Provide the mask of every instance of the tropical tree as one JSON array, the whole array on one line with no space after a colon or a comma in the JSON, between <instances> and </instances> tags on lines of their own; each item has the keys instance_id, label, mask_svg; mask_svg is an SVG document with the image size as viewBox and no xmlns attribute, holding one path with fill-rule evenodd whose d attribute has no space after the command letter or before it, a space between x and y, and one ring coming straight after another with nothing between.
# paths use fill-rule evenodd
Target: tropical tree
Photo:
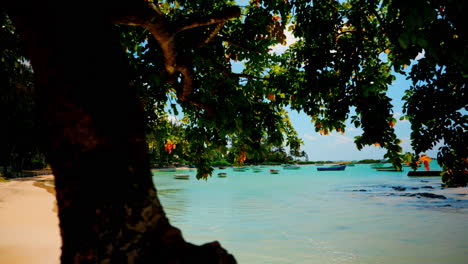
<instances>
[{"instance_id":1,"label":"tropical tree","mask_svg":"<svg viewBox=\"0 0 468 264\"><path fill-rule=\"evenodd\" d=\"M22 51L19 40L9 19L5 14L0 14L0 48L0 128L0 168L6 176L9 172L6 167L10 167L12 171L19 171L26 169L43 168L45 165L43 156L39 149L39 142L35 132L37 131L38 127L36 120L32 70Z\"/></svg>"},{"instance_id":2,"label":"tropical tree","mask_svg":"<svg viewBox=\"0 0 468 264\"><path fill-rule=\"evenodd\" d=\"M412 144L416 152L426 151L440 141L444 144L438 158L447 171L446 184L466 184L466 130L467 30L463 20L468 4L462 1L406 1L254 0L244 7L236 7L234 1L132 1L120 0L104 4L88 1L75 2L71 9L63 1L51 0L47 2L6 0L1 7L13 21L34 71L40 122L44 124L45 153L54 173L63 246L62 263L114 262L119 263L187 263L233 263L235 259L216 243L195 246L185 241L179 230L170 224L157 197L149 168L148 149L145 134L148 130L147 119L153 117L155 105L160 109L169 100L177 101L188 119L185 135L193 161L197 164L199 178L210 175L210 151L225 145L235 137L240 161L254 154L262 140L269 145L281 145L285 140L290 147L297 147L298 139L284 119L284 107L288 105L295 110L302 110L310 116L318 132L326 135L333 130L344 133L346 119L364 130L356 140L357 148L375 143L389 150L385 156L399 166L401 148L393 128L397 120L393 117L391 100L385 93L394 79L393 72L405 73L404 68L420 53L424 52L424 58L414 62L408 76L413 82L407 93L406 116L413 124ZM271 52L273 45L285 44L285 29L290 29L298 41L283 54ZM241 71L232 68L235 62L244 63Z\"/></svg>"}]
</instances>

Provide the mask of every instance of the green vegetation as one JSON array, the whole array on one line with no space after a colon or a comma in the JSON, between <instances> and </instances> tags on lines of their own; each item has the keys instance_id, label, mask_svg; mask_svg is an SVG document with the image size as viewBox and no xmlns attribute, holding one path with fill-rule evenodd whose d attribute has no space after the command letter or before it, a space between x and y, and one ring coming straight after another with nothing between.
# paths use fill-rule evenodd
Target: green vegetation
<instances>
[{"instance_id":1,"label":"green vegetation","mask_svg":"<svg viewBox=\"0 0 468 264\"><path fill-rule=\"evenodd\" d=\"M285 144L291 148L291 154L299 155L300 140L291 126L283 107L288 106L295 110L301 110L309 115L318 132L325 135L333 131L346 132L345 121L349 120L365 132L354 140L358 149L374 144L389 150L384 158L400 168L402 160L400 141L395 135L393 127L398 120L394 118L391 101L386 93L397 72L406 75L414 84L406 88L404 118L413 123L412 144L417 156L440 142L444 144L437 158L447 172L444 181L449 185L458 186L467 184L466 168L467 146L466 88L468 61L465 49L467 41L466 28L461 21L467 5L458 1L418 1L414 2L396 1L314 1L313 8L308 5L309 1L252 1L241 10L242 15L227 20L221 29L209 26L187 31L176 38L178 52L190 58L187 64L192 80L192 87L183 90L184 81L174 85L164 85L167 77L153 75L165 69L165 65L156 54L161 50L160 43L153 40L150 31L120 27L129 60L134 68L135 82L151 104L146 104L150 113L154 112L153 105L158 105L159 112L170 98L172 113L177 114L175 98L186 116L185 124L186 140L191 144L184 151L200 169L200 178L210 174L210 167L203 165L212 161L212 151L227 152L226 145L231 144L234 157L233 163L242 163L245 159L257 162L265 159L265 150ZM214 12L229 13L228 2L212 1L210 5L203 6L185 1L174 2L169 1L159 5L171 21L193 13L203 16ZM285 43L285 30L290 30L298 40L283 54L270 53L271 46ZM195 48L187 45L189 39L203 39L210 32L218 34L207 42L202 42ZM233 72L233 62L242 61L245 67L241 72ZM287 156L271 158L288 162ZM423 58L414 60L421 53Z\"/></svg>"},{"instance_id":2,"label":"green vegetation","mask_svg":"<svg viewBox=\"0 0 468 264\"><path fill-rule=\"evenodd\" d=\"M23 54L19 40L9 18L2 13L0 16L0 56L0 164L0 173L7 176L14 172L30 169L45 168L44 156L39 149L37 114L35 103L34 92L32 80L32 69Z\"/></svg>"},{"instance_id":3,"label":"green vegetation","mask_svg":"<svg viewBox=\"0 0 468 264\"><path fill-rule=\"evenodd\" d=\"M10 181L3 176L0 176L0 182L7 182Z\"/></svg>"},{"instance_id":4,"label":"green vegetation","mask_svg":"<svg viewBox=\"0 0 468 264\"><path fill-rule=\"evenodd\" d=\"M369 159L363 159L365 160L361 160L356 163L381 163L382 161L383 160Z\"/></svg>"},{"instance_id":5,"label":"green vegetation","mask_svg":"<svg viewBox=\"0 0 468 264\"><path fill-rule=\"evenodd\" d=\"M139 0L95 1L74 1L73 8L65 9L62 1L5 0L0 5L0 64L0 166L22 167L29 162L43 164L41 157L44 152L55 173L62 241L62 263L234 263L235 259L215 243L198 246L187 243L166 217L151 178L150 164L166 165L181 160L197 165L197 178L208 178L212 172L211 162L223 160L238 165L248 162L287 162L304 154L300 150L301 141L290 122L285 107L303 111L310 116L317 132L326 135L333 131L345 133L347 120L364 132L354 140L358 149L375 144L388 150L384 158L399 167L402 160L400 141L394 132L396 121L387 92L397 73L405 74L412 84L405 91L404 119L412 123L411 142L415 157L441 143L438 160L444 170L443 180L447 186L466 186L468 182L468 120L467 115L468 47L468 30L465 17L468 12L468 1L452 0L429 1L325 0L252 0L238 8L235 1L206 0L202 1L171 0L156 2ZM271 52L273 46L285 44L287 29L298 39L281 54ZM167 121L180 114L184 116L180 123ZM235 72L233 63L243 63L243 70ZM35 86L31 86L31 72L34 72ZM289 156L282 148L290 148ZM19 50L22 45L27 54Z\"/></svg>"},{"instance_id":6,"label":"green vegetation","mask_svg":"<svg viewBox=\"0 0 468 264\"><path fill-rule=\"evenodd\" d=\"M161 46L165 40L154 38L151 28L118 26L131 68L132 82L142 100L149 120L147 132L152 164L163 166L180 159L198 165L200 178L210 174L209 164L213 160L213 152L227 153L226 145L231 144L236 164L247 158L255 162L262 160L281 160L287 163L288 157L265 157L265 150L284 145L290 147L293 158L305 155L299 149L301 142L291 125L283 106L308 113L317 131L325 135L332 131L345 132L345 121L350 120L365 131L355 141L358 148L375 144L387 149L386 158L399 167L401 160L399 141L392 128L398 120L393 117L391 101L386 94L395 72L405 74L414 84L406 88L405 118L412 123L412 145L417 155L433 147L440 141L445 145L439 151L438 160L446 172L444 180L449 186L467 185L467 146L466 88L468 61L465 50L467 39L463 18L467 4L459 1L419 1L409 3L404 1L314 1L312 9L307 1L252 1L240 10L230 7L231 1L208 1L201 5L187 1L164 1L157 6L168 21L176 22L186 16L208 17L212 14L224 18L222 27L218 23L185 28L177 32L174 47ZM2 129L2 151L0 155L0 166L13 166L15 170L45 166L44 159L37 146L36 132L30 66L19 48L17 36L6 14L2 12L1 86L2 100L1 123L8 129ZM297 40L283 55L269 52L273 45L285 44L285 30L290 30ZM183 127L167 121L168 114L179 115L178 104L185 115ZM168 60L177 60L179 69L167 74L158 74L169 69ZM171 154L163 150L168 139L178 146ZM242 61L245 67L241 72L232 72L232 63ZM161 54L174 49L180 56L162 59ZM412 60L422 52L424 57L416 61ZM410 64L414 66L409 70L404 68ZM355 113L349 111L353 106Z\"/></svg>"}]
</instances>

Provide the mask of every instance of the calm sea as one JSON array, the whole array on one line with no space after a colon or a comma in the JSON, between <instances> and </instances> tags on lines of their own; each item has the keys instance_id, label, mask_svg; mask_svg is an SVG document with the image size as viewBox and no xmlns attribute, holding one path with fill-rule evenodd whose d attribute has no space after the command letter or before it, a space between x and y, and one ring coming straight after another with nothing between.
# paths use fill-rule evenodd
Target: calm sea
<instances>
[{"instance_id":1,"label":"calm sea","mask_svg":"<svg viewBox=\"0 0 468 264\"><path fill-rule=\"evenodd\" d=\"M186 240L198 244L217 240L242 263L263 263L274 264L295 263L326 264L330 263L407 264L468 264L468 193L466 188L442 189L440 177L406 177L408 169L403 172L377 172L368 165L361 164L342 171L318 172L315 165L303 166L298 170L285 170L277 166L281 173L274 175L269 173L270 166L263 168L263 172L255 173L250 169L245 172L235 172L230 168L215 171L212 178L207 181L195 179L195 171L177 171L191 175L190 180L178 180L173 178L173 172L154 172L154 178L160 198L171 222L182 230ZM420 193L438 194L443 196L429 198ZM224 178L217 178L217 172L226 172L228 176ZM439 169L436 163L431 163L431 169Z\"/></svg>"}]
</instances>

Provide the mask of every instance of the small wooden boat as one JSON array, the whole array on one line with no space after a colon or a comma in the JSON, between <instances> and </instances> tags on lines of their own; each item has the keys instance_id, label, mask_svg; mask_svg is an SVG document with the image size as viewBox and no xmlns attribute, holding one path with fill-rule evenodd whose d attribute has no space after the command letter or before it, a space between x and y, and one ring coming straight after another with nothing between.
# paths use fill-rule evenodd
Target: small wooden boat
<instances>
[{"instance_id":1,"label":"small wooden boat","mask_svg":"<svg viewBox=\"0 0 468 264\"><path fill-rule=\"evenodd\" d=\"M270 169L270 173L273 174L279 174L279 170L275 169Z\"/></svg>"},{"instance_id":2,"label":"small wooden boat","mask_svg":"<svg viewBox=\"0 0 468 264\"><path fill-rule=\"evenodd\" d=\"M218 177L223 178L227 177L227 173L223 172L219 172L221 173L218 173Z\"/></svg>"},{"instance_id":3,"label":"small wooden boat","mask_svg":"<svg viewBox=\"0 0 468 264\"><path fill-rule=\"evenodd\" d=\"M262 172L262 169L258 167L255 167L251 169L254 171L252 172L257 173Z\"/></svg>"},{"instance_id":4,"label":"small wooden boat","mask_svg":"<svg viewBox=\"0 0 468 264\"><path fill-rule=\"evenodd\" d=\"M373 163L375 164L371 164L371 168L375 168L384 166L384 163Z\"/></svg>"},{"instance_id":5,"label":"small wooden boat","mask_svg":"<svg viewBox=\"0 0 468 264\"><path fill-rule=\"evenodd\" d=\"M396 168L392 166L385 166L381 167L374 167L374 169L376 169L378 171L392 171L399 172L403 171L401 169L399 170Z\"/></svg>"},{"instance_id":6,"label":"small wooden boat","mask_svg":"<svg viewBox=\"0 0 468 264\"><path fill-rule=\"evenodd\" d=\"M181 179L188 180L190 176L189 174L175 174L173 175L175 179Z\"/></svg>"},{"instance_id":7,"label":"small wooden boat","mask_svg":"<svg viewBox=\"0 0 468 264\"><path fill-rule=\"evenodd\" d=\"M234 166L233 171L240 172L244 172L248 170L248 167L235 167Z\"/></svg>"},{"instance_id":8,"label":"small wooden boat","mask_svg":"<svg viewBox=\"0 0 468 264\"><path fill-rule=\"evenodd\" d=\"M317 171L341 171L345 170L346 166L347 165L333 165L333 166L317 168Z\"/></svg>"},{"instance_id":9,"label":"small wooden boat","mask_svg":"<svg viewBox=\"0 0 468 264\"><path fill-rule=\"evenodd\" d=\"M442 171L409 171L407 175L407 176L412 177L440 177L442 175Z\"/></svg>"},{"instance_id":10,"label":"small wooden boat","mask_svg":"<svg viewBox=\"0 0 468 264\"><path fill-rule=\"evenodd\" d=\"M284 166L283 164L283 169L291 170L295 170L300 169L300 166L295 164L285 164Z\"/></svg>"},{"instance_id":11,"label":"small wooden boat","mask_svg":"<svg viewBox=\"0 0 468 264\"><path fill-rule=\"evenodd\" d=\"M377 167L372 167L377 170L379 170L392 169L395 167L391 166L375 166Z\"/></svg>"},{"instance_id":12,"label":"small wooden boat","mask_svg":"<svg viewBox=\"0 0 468 264\"><path fill-rule=\"evenodd\" d=\"M163 168L159 170L162 172L175 172L177 169L174 167L170 167L168 168Z\"/></svg>"}]
</instances>

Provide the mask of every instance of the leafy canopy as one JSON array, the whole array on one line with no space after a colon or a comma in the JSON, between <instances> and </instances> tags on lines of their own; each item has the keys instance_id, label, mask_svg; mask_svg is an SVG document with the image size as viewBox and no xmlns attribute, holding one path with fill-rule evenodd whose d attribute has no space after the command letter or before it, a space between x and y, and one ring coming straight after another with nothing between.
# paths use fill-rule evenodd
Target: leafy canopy
<instances>
[{"instance_id":1,"label":"leafy canopy","mask_svg":"<svg viewBox=\"0 0 468 264\"><path fill-rule=\"evenodd\" d=\"M189 98L200 105L179 102L187 118L187 136L201 176L209 174L209 168L205 166L207 149L225 146L229 139L242 155L254 155L262 140L277 146L285 140L290 147L298 149L300 141L287 119L286 106L306 112L315 124L316 131L326 135L332 131L345 132L345 122L349 119L355 126L363 128L363 134L355 139L357 149L374 144L388 149L386 157L399 166L401 148L393 128L397 120L393 117L391 100L386 94L388 87L395 79L394 73L404 73L414 84L406 90L404 111L408 120L412 123L412 146L417 154L427 151L440 142L444 144L437 157L446 171L444 179L448 185L465 185L467 181L467 101L466 84L468 76L467 31L463 16L468 10L465 1L384 1L274 0L268 1L254 0L241 7L241 15L226 21L215 37L202 45L194 45L200 37L209 34L217 25L198 27L182 33L176 38L176 45L194 70L193 90ZM145 31L132 28L122 28L123 41L135 71L135 80L141 80L141 91L158 105L164 105L170 95L177 94L177 89L167 83L159 73L163 71L158 44ZM222 1L166 1L158 4L170 20L195 14L202 17L227 7L246 2ZM285 30L290 30L298 40L283 55L270 52L272 45L285 44ZM233 61L245 64L241 72L233 72ZM415 56L424 53L424 58L414 61ZM404 67L413 64L409 73Z\"/></svg>"},{"instance_id":2,"label":"leafy canopy","mask_svg":"<svg viewBox=\"0 0 468 264\"><path fill-rule=\"evenodd\" d=\"M180 105L185 116L183 138L189 143L184 151L198 167L198 177L210 176L209 157L212 150L221 151L230 143L241 162L247 154L253 156L264 146L278 146L284 143L294 150L298 150L301 142L288 119L285 107L303 111L310 116L317 132L325 135L333 131L345 133L348 119L354 126L363 128L363 134L355 138L357 148L375 144L388 150L385 156L397 166L401 166L401 148L393 128L397 121L393 116L391 99L387 95L387 89L395 79L395 73L405 74L412 82L411 87L400 87L406 90L404 111L412 126L412 144L417 156L442 142L437 159L446 171L443 180L450 186L467 184L467 128L468 32L464 17L468 10L468 2L460 0L396 0L392 1L362 0L335 1L331 0L270 0L232 1L204 0L200 1L169 0L149 3L156 15L152 20L137 19L125 24L138 25L142 27L118 26L122 45L126 49L133 79L132 85L137 88L150 120L161 120L168 111L177 116L176 105ZM160 147L170 136L170 132L161 132L168 124L153 121L149 127L150 138L159 140ZM285 43L287 29L298 39L282 54L272 53L271 46ZM241 62L244 66L241 71L234 71L233 62ZM418 54L424 54L423 58L414 60ZM404 68L412 64L410 71Z\"/></svg>"}]
</instances>

